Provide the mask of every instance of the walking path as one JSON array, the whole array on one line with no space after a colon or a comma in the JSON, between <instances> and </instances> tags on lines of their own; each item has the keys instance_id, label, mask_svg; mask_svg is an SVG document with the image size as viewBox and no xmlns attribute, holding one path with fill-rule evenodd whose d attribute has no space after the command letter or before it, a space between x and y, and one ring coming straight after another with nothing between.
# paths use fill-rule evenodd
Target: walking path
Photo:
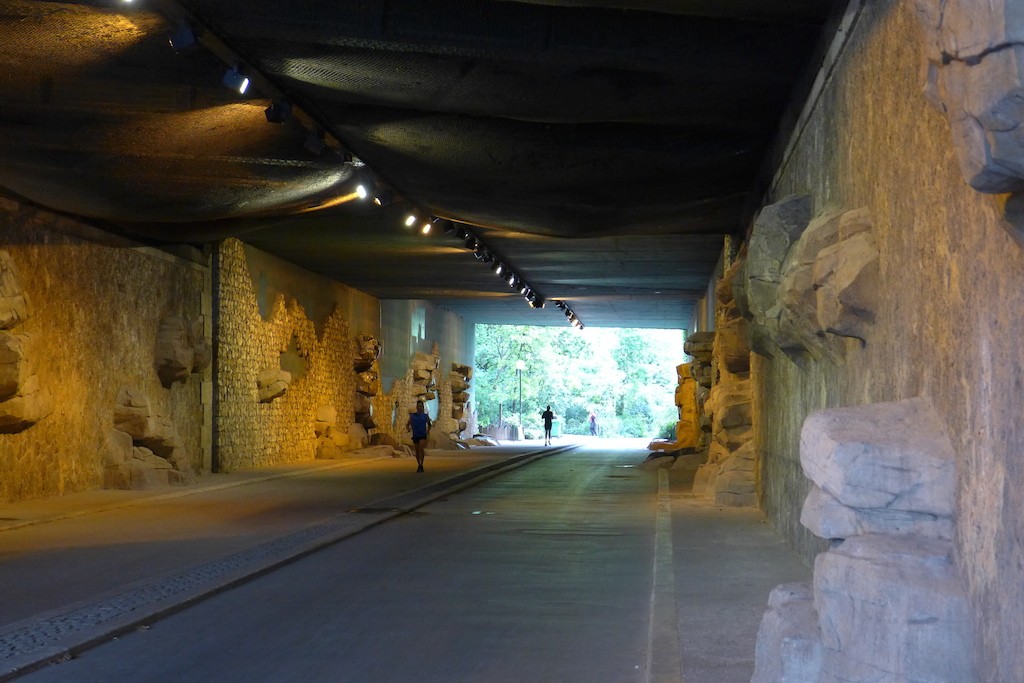
<instances>
[{"instance_id":1,"label":"walking path","mask_svg":"<svg viewBox=\"0 0 1024 683\"><path fill-rule=\"evenodd\" d=\"M98 491L59 498L0 506L0 582L7 588L0 593L0 680L9 680L48 663L74 656L96 645L193 604L508 469L560 452L570 446L546 448L538 442L452 453L428 452L426 474L416 474L412 458L313 462L202 478L200 485L170 492ZM682 481L669 490L667 475L655 487L659 511L651 637L669 643L668 649L652 650L651 670L678 674L678 653L701 644L695 660L714 668L740 653L740 669L749 668L753 632L765 602L774 571L785 581L803 570L759 519L757 511L727 511L690 499ZM672 620L677 618L679 635L696 628L707 631L680 638L674 650ZM726 653L712 635L716 628L732 637ZM744 590L735 572L758 574ZM688 676L687 683L742 679ZM731 567L714 567L725 547ZM777 546L754 557L748 549L767 545ZM722 611L721 601L741 610ZM740 615L709 622L722 614Z\"/></svg>"}]
</instances>

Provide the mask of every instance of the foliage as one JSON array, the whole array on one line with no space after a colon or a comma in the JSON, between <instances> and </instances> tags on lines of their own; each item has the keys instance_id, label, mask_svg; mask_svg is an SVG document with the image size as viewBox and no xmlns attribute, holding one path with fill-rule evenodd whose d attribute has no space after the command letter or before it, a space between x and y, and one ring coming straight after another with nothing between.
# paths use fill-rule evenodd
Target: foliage
<instances>
[{"instance_id":1,"label":"foliage","mask_svg":"<svg viewBox=\"0 0 1024 683\"><path fill-rule=\"evenodd\" d=\"M588 416L593 410L598 418L599 433L603 436L655 437L667 421L675 421L674 391L676 384L675 366L683 361L683 333L678 330L605 329L589 328L582 331L570 328L477 325L475 371L472 383L480 425L497 424L500 419L518 425L520 381L516 368L517 361L523 361L522 382L523 427L528 438L542 437L541 413L549 404L566 434L589 434Z\"/></svg>"}]
</instances>

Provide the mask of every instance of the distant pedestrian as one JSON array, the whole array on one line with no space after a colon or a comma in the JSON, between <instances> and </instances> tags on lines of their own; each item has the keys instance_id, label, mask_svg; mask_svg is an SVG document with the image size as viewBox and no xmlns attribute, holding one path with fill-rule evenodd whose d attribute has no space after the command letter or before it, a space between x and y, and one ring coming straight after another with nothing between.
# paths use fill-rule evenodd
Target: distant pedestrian
<instances>
[{"instance_id":1,"label":"distant pedestrian","mask_svg":"<svg viewBox=\"0 0 1024 683\"><path fill-rule=\"evenodd\" d=\"M589 415L589 425L590 433L593 437L597 435L597 418L595 412L591 411Z\"/></svg>"},{"instance_id":2,"label":"distant pedestrian","mask_svg":"<svg viewBox=\"0 0 1024 683\"><path fill-rule=\"evenodd\" d=\"M424 473L425 443L432 425L430 418L425 412L423 401L417 401L415 413L410 414L406 429L411 430L415 449L415 455L418 465L417 473Z\"/></svg>"},{"instance_id":3,"label":"distant pedestrian","mask_svg":"<svg viewBox=\"0 0 1024 683\"><path fill-rule=\"evenodd\" d=\"M544 424L545 445L551 445L551 435L554 416L549 404L541 414Z\"/></svg>"}]
</instances>

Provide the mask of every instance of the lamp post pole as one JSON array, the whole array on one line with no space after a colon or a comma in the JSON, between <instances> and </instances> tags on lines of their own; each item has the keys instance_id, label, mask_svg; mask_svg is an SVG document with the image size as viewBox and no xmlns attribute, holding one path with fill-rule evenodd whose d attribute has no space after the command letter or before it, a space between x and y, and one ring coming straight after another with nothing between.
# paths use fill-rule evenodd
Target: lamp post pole
<instances>
[{"instance_id":1,"label":"lamp post pole","mask_svg":"<svg viewBox=\"0 0 1024 683\"><path fill-rule=\"evenodd\" d=\"M519 416L520 438L524 437L523 430L523 420L522 383L522 374L525 367L525 362L522 360L517 360L516 367L519 384Z\"/></svg>"}]
</instances>

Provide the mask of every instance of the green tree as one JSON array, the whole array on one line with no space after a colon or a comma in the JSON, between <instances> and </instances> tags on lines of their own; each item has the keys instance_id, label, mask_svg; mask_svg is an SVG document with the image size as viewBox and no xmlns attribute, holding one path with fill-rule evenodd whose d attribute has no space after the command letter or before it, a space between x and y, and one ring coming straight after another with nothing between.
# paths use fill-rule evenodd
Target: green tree
<instances>
[{"instance_id":1,"label":"green tree","mask_svg":"<svg viewBox=\"0 0 1024 683\"><path fill-rule=\"evenodd\" d=\"M588 417L592 409L598 414L602 435L655 437L667 421L674 419L675 365L683 360L681 331L600 329L590 328L581 332L571 328L552 328L476 325L476 373L473 384L480 425L497 424L500 415L505 422L519 422L519 378L516 371L516 361L523 361L522 386L523 424L528 436L535 437L543 432L539 413L549 404L562 421L564 433L583 434L589 432Z\"/></svg>"}]
</instances>

